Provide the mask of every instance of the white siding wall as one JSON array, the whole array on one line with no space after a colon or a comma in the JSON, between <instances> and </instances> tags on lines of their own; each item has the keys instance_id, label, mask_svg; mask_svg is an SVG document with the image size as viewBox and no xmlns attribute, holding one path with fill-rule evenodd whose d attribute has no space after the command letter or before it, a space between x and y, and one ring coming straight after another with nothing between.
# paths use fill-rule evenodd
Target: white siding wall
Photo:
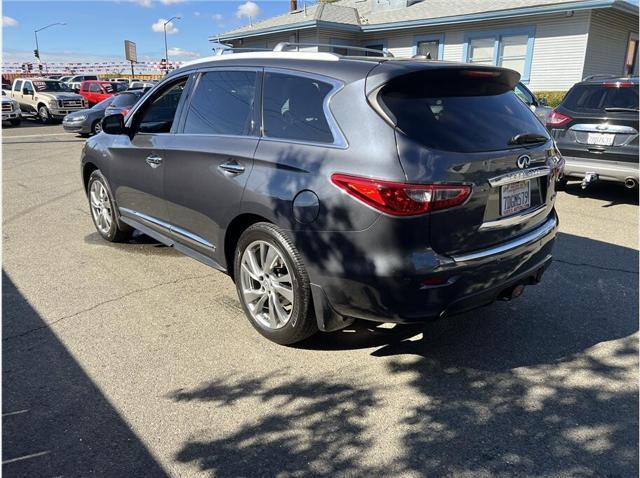
<instances>
[{"instance_id":1,"label":"white siding wall","mask_svg":"<svg viewBox=\"0 0 640 478\"><path fill-rule=\"evenodd\" d=\"M444 60L453 61L463 61L464 37L466 32L488 31L514 27L536 27L529 87L535 90L565 90L582 78L589 27L589 11L578 11L571 17L567 17L563 14L553 14L542 16L517 18L509 20L466 24L438 27L416 29L364 36L365 39L387 39L389 49L395 56L404 57L412 55L413 39L417 35L445 34Z\"/></svg>"},{"instance_id":2,"label":"white siding wall","mask_svg":"<svg viewBox=\"0 0 640 478\"><path fill-rule=\"evenodd\" d=\"M623 73L628 41L631 32L638 32L637 20L629 15L625 15L615 12L597 10L592 13L584 72L584 76L595 74L610 74L619 75Z\"/></svg>"}]
</instances>

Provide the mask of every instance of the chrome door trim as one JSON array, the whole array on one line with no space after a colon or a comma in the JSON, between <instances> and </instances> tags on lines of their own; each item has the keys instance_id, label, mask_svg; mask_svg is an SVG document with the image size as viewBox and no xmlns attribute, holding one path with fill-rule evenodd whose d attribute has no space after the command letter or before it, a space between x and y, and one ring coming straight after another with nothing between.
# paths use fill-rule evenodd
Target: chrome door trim
<instances>
[{"instance_id":1,"label":"chrome door trim","mask_svg":"<svg viewBox=\"0 0 640 478\"><path fill-rule=\"evenodd\" d=\"M540 240L557 228L557 221L555 215L546 221L543 225L532 231L517 238L517 239L503 243L497 246L467 254L453 256L452 259L457 263L462 263L479 260L507 252L511 250L534 242Z\"/></svg>"},{"instance_id":2,"label":"chrome door trim","mask_svg":"<svg viewBox=\"0 0 640 478\"><path fill-rule=\"evenodd\" d=\"M199 236L192 233L181 228L148 215L128 208L118 207L120 212L132 217L137 218L166 230L168 232L174 233L192 242L215 251L216 247L212 244Z\"/></svg>"},{"instance_id":3,"label":"chrome door trim","mask_svg":"<svg viewBox=\"0 0 640 478\"><path fill-rule=\"evenodd\" d=\"M546 166L532 168L514 171L488 179L489 184L493 187L497 187L517 182L536 178L546 176L551 174L551 167Z\"/></svg>"},{"instance_id":4,"label":"chrome door trim","mask_svg":"<svg viewBox=\"0 0 640 478\"><path fill-rule=\"evenodd\" d=\"M541 214L547 210L547 205L544 204L531 211L518 214L495 220L484 222L479 229L481 231L492 230L511 227L531 219Z\"/></svg>"}]
</instances>

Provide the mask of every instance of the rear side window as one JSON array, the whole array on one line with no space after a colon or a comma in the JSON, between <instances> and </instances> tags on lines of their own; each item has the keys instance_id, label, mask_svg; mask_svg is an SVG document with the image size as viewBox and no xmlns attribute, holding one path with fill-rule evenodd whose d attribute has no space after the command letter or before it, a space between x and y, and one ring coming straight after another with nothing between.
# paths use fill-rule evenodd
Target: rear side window
<instances>
[{"instance_id":1,"label":"rear side window","mask_svg":"<svg viewBox=\"0 0 640 478\"><path fill-rule=\"evenodd\" d=\"M266 73L264 78L263 109L264 136L268 137L318 143L333 143L334 139L325 115L323 105L327 96L332 89L331 84L311 78L278 73Z\"/></svg>"},{"instance_id":2,"label":"rear side window","mask_svg":"<svg viewBox=\"0 0 640 478\"><path fill-rule=\"evenodd\" d=\"M22 87L22 82L21 80L17 80L15 83L14 87L14 91L20 91Z\"/></svg>"},{"instance_id":3,"label":"rear side window","mask_svg":"<svg viewBox=\"0 0 640 478\"><path fill-rule=\"evenodd\" d=\"M184 128L184 134L212 134L245 135L251 131L251 123L255 94L257 73L252 71L216 71L202 74L192 97Z\"/></svg>"},{"instance_id":4,"label":"rear side window","mask_svg":"<svg viewBox=\"0 0 640 478\"><path fill-rule=\"evenodd\" d=\"M512 79L501 77L510 73L505 72L494 78L481 75L474 77L472 70L467 74L452 70L438 74L434 72L404 75L383 88L378 99L381 105L404 134L430 148L447 151L464 152L478 152L502 150L520 146L510 144L510 140L517 134L526 133L538 134L548 137L546 130L527 106L514 93Z\"/></svg>"},{"instance_id":5,"label":"rear side window","mask_svg":"<svg viewBox=\"0 0 640 478\"><path fill-rule=\"evenodd\" d=\"M638 98L639 90L637 85L630 87L607 87L600 85L577 85L570 90L562 104L563 107L573 111L580 111L584 110L593 111L602 111L606 108L623 108L638 109Z\"/></svg>"}]
</instances>

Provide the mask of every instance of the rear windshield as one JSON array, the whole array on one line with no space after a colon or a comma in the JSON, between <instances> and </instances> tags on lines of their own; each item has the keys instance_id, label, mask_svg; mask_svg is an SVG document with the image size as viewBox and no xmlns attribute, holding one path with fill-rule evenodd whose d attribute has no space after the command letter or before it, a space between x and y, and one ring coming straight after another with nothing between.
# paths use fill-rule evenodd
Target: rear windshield
<instances>
[{"instance_id":1,"label":"rear windshield","mask_svg":"<svg viewBox=\"0 0 640 478\"><path fill-rule=\"evenodd\" d=\"M126 107L135 104L138 99L141 96L139 95L127 93L123 93L116 96L110 106L117 107Z\"/></svg>"},{"instance_id":2,"label":"rear windshield","mask_svg":"<svg viewBox=\"0 0 640 478\"><path fill-rule=\"evenodd\" d=\"M573 111L603 111L608 108L638 109L639 101L638 99L639 91L638 85L627 87L608 87L600 85L576 85L570 91L562 103L562 106Z\"/></svg>"},{"instance_id":3,"label":"rear windshield","mask_svg":"<svg viewBox=\"0 0 640 478\"><path fill-rule=\"evenodd\" d=\"M392 81L382 89L379 99L382 106L396 123L397 127L409 137L430 148L447 151L464 152L474 152L493 151L521 147L510 143L511 139L518 134L529 133L548 137L548 133L532 112L513 92L514 83L513 78L498 77L494 78L466 76L461 78L460 73L448 72L444 74L411 74Z\"/></svg>"}]
</instances>

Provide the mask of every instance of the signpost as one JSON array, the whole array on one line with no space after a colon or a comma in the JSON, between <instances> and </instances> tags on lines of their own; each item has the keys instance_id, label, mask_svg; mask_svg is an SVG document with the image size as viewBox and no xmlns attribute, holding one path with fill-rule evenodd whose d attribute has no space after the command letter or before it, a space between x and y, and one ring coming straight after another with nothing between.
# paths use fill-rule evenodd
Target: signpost
<instances>
[{"instance_id":1,"label":"signpost","mask_svg":"<svg viewBox=\"0 0 640 478\"><path fill-rule=\"evenodd\" d=\"M131 69L132 79L135 77L134 72L134 65L137 61L137 56L136 45L133 41L125 40L124 43L126 60L131 62Z\"/></svg>"}]
</instances>

